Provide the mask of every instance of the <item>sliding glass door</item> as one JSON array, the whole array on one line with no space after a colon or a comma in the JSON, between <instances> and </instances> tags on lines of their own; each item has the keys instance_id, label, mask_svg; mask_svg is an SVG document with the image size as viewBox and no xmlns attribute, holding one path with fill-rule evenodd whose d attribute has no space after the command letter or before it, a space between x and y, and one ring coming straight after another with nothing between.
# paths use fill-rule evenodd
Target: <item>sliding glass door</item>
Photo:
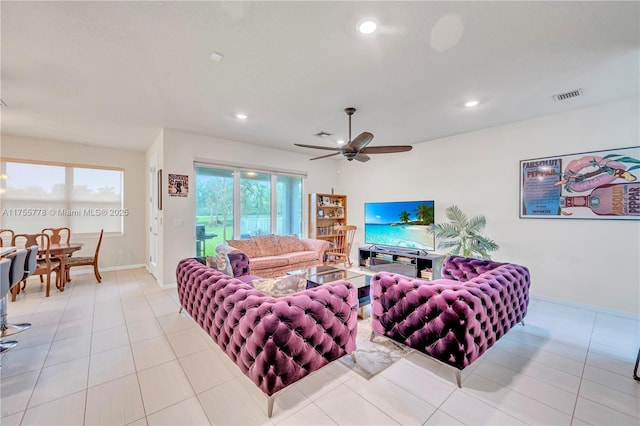
<instances>
[{"instance_id":1,"label":"sliding glass door","mask_svg":"<svg viewBox=\"0 0 640 426\"><path fill-rule=\"evenodd\" d=\"M276 234L285 235L290 235L294 234L300 236L302 232L302 216L303 212L302 193L302 178L294 176L281 176L276 177L277 187L276 201L277 205L277 217Z\"/></svg>"},{"instance_id":2,"label":"sliding glass door","mask_svg":"<svg viewBox=\"0 0 640 426\"><path fill-rule=\"evenodd\" d=\"M227 240L247 238L254 236L270 234L295 235L302 236L303 198L303 182L304 176L265 171L255 171L238 168L214 166L198 163L195 168L196 212L196 256L212 255L217 245Z\"/></svg>"},{"instance_id":3,"label":"sliding glass door","mask_svg":"<svg viewBox=\"0 0 640 426\"><path fill-rule=\"evenodd\" d=\"M240 173L240 238L247 238L252 236L271 234L271 175L264 173L260 173L249 171Z\"/></svg>"},{"instance_id":4,"label":"sliding glass door","mask_svg":"<svg viewBox=\"0 0 640 426\"><path fill-rule=\"evenodd\" d=\"M228 239L232 239L234 230L234 172L230 170L205 167L196 167L196 256L202 256L213 253L216 245Z\"/></svg>"}]
</instances>

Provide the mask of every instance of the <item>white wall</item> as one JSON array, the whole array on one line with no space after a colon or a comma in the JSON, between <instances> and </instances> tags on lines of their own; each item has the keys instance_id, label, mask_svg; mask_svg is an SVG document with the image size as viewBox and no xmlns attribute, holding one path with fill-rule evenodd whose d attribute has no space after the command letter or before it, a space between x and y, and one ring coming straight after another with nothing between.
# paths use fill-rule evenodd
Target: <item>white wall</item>
<instances>
[{"instance_id":1,"label":"white wall","mask_svg":"<svg viewBox=\"0 0 640 426\"><path fill-rule=\"evenodd\" d=\"M332 160L324 161L309 161L309 157L295 153L176 130L164 129L163 136L163 155L162 166L165 178L169 173L189 175L189 194L187 198L167 196L166 183L165 179L162 236L163 246L159 248L163 257L163 270L160 279L162 285L175 283L175 269L179 260L195 255L195 213L194 182L194 161L208 162L222 164L239 164L265 169L276 169L307 173L305 192L329 192L338 184L337 162ZM305 222L303 226L303 233L307 234L307 216L305 211ZM304 209L308 208L306 201Z\"/></svg>"},{"instance_id":2,"label":"white wall","mask_svg":"<svg viewBox=\"0 0 640 426\"><path fill-rule=\"evenodd\" d=\"M21 159L124 168L124 208L129 209L129 215L124 218L124 234L119 236L111 235L105 235L100 252L100 268L111 268L145 264L145 242L144 238L145 216L145 178L144 167L145 161L144 152L101 148L83 145L2 134L1 143L2 157ZM78 236L71 239L75 241L85 242L85 247L77 254L81 256L92 256L95 250L96 237L85 238Z\"/></svg>"},{"instance_id":3,"label":"white wall","mask_svg":"<svg viewBox=\"0 0 640 426\"><path fill-rule=\"evenodd\" d=\"M417 144L410 153L377 155L368 163L340 162L339 192L349 195L349 223L360 226L356 240L363 243L363 202L373 201L435 199L437 222L445 222L444 209L454 203L471 216L482 214L487 218L486 236L495 240L502 248L491 257L497 260L519 263L530 268L532 279L532 292L538 295L636 313L640 312L640 221L555 219L519 219L519 160L630 146L637 146L640 139L639 99L628 100L521 122Z\"/></svg>"}]
</instances>

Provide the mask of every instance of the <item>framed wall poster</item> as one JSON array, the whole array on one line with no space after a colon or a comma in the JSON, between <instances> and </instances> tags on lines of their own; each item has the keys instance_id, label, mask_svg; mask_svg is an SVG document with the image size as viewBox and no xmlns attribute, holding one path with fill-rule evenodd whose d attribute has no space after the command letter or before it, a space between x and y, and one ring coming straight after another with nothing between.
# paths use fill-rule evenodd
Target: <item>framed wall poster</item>
<instances>
[{"instance_id":1,"label":"framed wall poster","mask_svg":"<svg viewBox=\"0 0 640 426\"><path fill-rule=\"evenodd\" d=\"M168 174L168 191L170 196L179 197L188 197L188 175Z\"/></svg>"},{"instance_id":2,"label":"framed wall poster","mask_svg":"<svg viewBox=\"0 0 640 426\"><path fill-rule=\"evenodd\" d=\"M520 161L520 218L555 218L640 220L640 146L631 147L525 160Z\"/></svg>"}]
</instances>

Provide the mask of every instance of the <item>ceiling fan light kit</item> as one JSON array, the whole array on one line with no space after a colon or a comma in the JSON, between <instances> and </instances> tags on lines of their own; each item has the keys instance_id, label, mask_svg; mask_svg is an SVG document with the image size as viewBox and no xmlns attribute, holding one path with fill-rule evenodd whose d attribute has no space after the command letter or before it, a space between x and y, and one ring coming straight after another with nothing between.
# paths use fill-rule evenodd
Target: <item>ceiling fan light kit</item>
<instances>
[{"instance_id":1,"label":"ceiling fan light kit","mask_svg":"<svg viewBox=\"0 0 640 426\"><path fill-rule=\"evenodd\" d=\"M354 139L351 138L351 117L357 109L353 107L349 107L344 110L349 118L349 142L339 147L330 147L301 144L293 144L296 146L308 148L336 151L336 152L329 154L312 158L309 160L314 160L326 158L341 154L349 161L356 160L362 162L370 161L368 154L378 154L389 153L406 152L411 150L413 146L406 145L367 147L374 137L373 133L363 132Z\"/></svg>"}]
</instances>

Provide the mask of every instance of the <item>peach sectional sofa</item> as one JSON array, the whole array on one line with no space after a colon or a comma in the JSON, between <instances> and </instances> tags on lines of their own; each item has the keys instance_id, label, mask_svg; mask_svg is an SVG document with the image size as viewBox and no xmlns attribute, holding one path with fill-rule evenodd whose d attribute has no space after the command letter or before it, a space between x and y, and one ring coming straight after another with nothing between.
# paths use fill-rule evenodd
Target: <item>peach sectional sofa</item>
<instances>
[{"instance_id":1,"label":"peach sectional sofa","mask_svg":"<svg viewBox=\"0 0 640 426\"><path fill-rule=\"evenodd\" d=\"M307 268L323 264L325 251L329 248L329 242L323 240L299 238L295 235L275 235L271 234L238 240L227 240L227 244L233 248L246 254L250 261L252 274L266 278L272 278L284 275L288 271Z\"/></svg>"}]
</instances>

